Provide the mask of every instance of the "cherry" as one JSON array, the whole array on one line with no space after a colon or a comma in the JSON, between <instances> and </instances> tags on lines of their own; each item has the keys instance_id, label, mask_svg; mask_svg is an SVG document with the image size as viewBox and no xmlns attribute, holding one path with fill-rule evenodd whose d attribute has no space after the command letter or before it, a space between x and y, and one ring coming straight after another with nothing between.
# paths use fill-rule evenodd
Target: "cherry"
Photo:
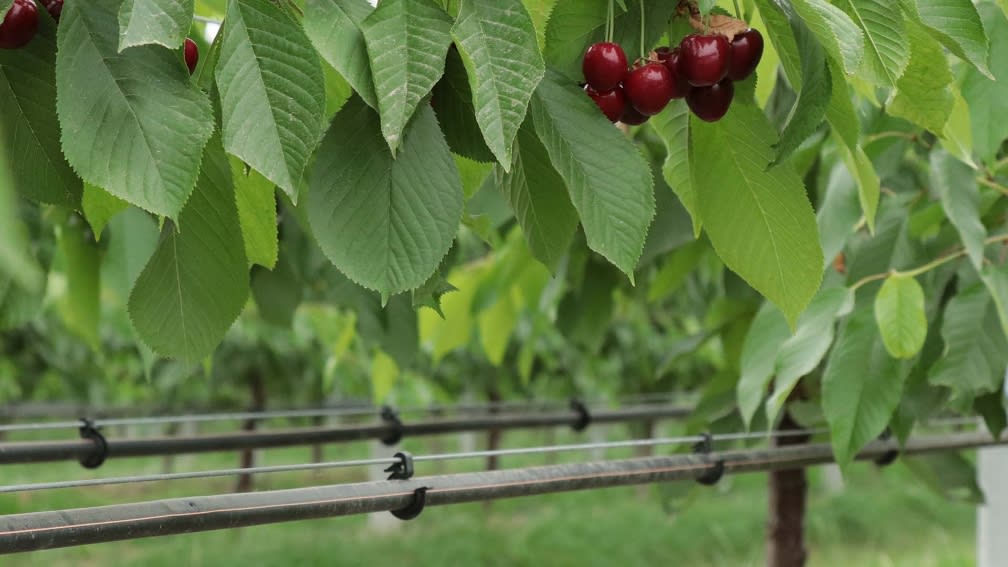
<instances>
[{"instance_id":1,"label":"cherry","mask_svg":"<svg viewBox=\"0 0 1008 567\"><path fill-rule=\"evenodd\" d=\"M618 122L623 113L626 103L626 98L623 89L619 87L611 91L600 93L594 89L589 85L585 85L585 91L588 95L596 104L607 118L612 122Z\"/></svg>"},{"instance_id":2,"label":"cherry","mask_svg":"<svg viewBox=\"0 0 1008 567\"><path fill-rule=\"evenodd\" d=\"M43 2L44 6L51 16L58 22L60 18L61 13L64 2L64 0L44 0Z\"/></svg>"},{"instance_id":3,"label":"cherry","mask_svg":"<svg viewBox=\"0 0 1008 567\"><path fill-rule=\"evenodd\" d=\"M0 25L0 49L16 49L22 47L32 40L37 30L38 22L37 8L32 0L14 0L13 4Z\"/></svg>"},{"instance_id":4,"label":"cherry","mask_svg":"<svg viewBox=\"0 0 1008 567\"><path fill-rule=\"evenodd\" d=\"M727 76L731 51L727 37L719 34L707 35L692 34L683 39L680 45L680 69L683 75L691 85L698 87L710 86L718 83Z\"/></svg>"},{"instance_id":5,"label":"cherry","mask_svg":"<svg viewBox=\"0 0 1008 567\"><path fill-rule=\"evenodd\" d=\"M690 88L690 86L683 76L681 70L681 51L678 47L673 49L663 48L666 51L656 50L659 60L669 69L673 82L673 99L681 99L686 95Z\"/></svg>"},{"instance_id":6,"label":"cherry","mask_svg":"<svg viewBox=\"0 0 1008 567\"><path fill-rule=\"evenodd\" d=\"M184 56L185 62L191 75L195 71L199 57L199 52L197 44L191 38L186 38L184 45Z\"/></svg>"},{"instance_id":7,"label":"cherry","mask_svg":"<svg viewBox=\"0 0 1008 567\"><path fill-rule=\"evenodd\" d=\"M675 88L672 76L668 68L663 63L653 62L636 68L627 75L624 81L624 89L628 100L637 111L646 116L650 116L660 113L672 98Z\"/></svg>"},{"instance_id":8,"label":"cherry","mask_svg":"<svg viewBox=\"0 0 1008 567\"><path fill-rule=\"evenodd\" d=\"M759 31L751 28L744 32L736 35L731 43L731 53L727 77L735 81L740 81L749 77L759 64L764 50L764 40Z\"/></svg>"},{"instance_id":9,"label":"cherry","mask_svg":"<svg viewBox=\"0 0 1008 567\"><path fill-rule=\"evenodd\" d=\"M643 124L649 120L649 116L643 115L633 107L633 105L628 102L625 106L622 116L620 117L620 121L624 124L634 126Z\"/></svg>"},{"instance_id":10,"label":"cherry","mask_svg":"<svg viewBox=\"0 0 1008 567\"><path fill-rule=\"evenodd\" d=\"M702 120L709 122L715 122L721 119L728 111L734 96L734 83L729 79L725 79L713 86L693 88L686 96L686 101L691 111Z\"/></svg>"},{"instance_id":11,"label":"cherry","mask_svg":"<svg viewBox=\"0 0 1008 567\"><path fill-rule=\"evenodd\" d=\"M622 48L617 44L609 42L602 42L591 45L584 55L582 68L586 82L598 92L607 92L617 88L627 72L627 58Z\"/></svg>"}]
</instances>

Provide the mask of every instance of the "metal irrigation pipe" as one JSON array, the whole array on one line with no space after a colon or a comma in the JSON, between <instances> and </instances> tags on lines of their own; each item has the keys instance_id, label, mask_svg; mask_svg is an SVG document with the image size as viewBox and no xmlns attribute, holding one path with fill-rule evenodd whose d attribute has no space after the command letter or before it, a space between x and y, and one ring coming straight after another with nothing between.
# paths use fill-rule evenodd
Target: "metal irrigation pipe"
<instances>
[{"instance_id":1,"label":"metal irrigation pipe","mask_svg":"<svg viewBox=\"0 0 1008 567\"><path fill-rule=\"evenodd\" d=\"M829 444L812 444L777 448L561 465L424 477L414 479L347 484L274 491L161 500L149 502L0 516L0 553L12 553L157 536L242 527L288 521L402 510L414 504L418 492L425 492L426 507L569 491L682 480L699 480L720 469L725 473L750 473L811 466L834 461ZM902 449L895 441L875 441L858 454L857 459L875 459L897 451L910 455L1006 444L1008 438L994 439L987 434L972 433L911 439Z\"/></svg>"},{"instance_id":2,"label":"metal irrigation pipe","mask_svg":"<svg viewBox=\"0 0 1008 567\"><path fill-rule=\"evenodd\" d=\"M106 439L107 450L103 453L106 458L152 456L312 445L327 443L385 439L398 436L408 437L479 431L540 428L562 426L579 426L584 418L580 412L571 411L534 414L496 414L414 422L340 426L335 428L305 428L268 430L195 436ZM75 439L62 441L37 441L0 443L0 464L32 463L84 459L102 454L101 443L93 439ZM691 407L651 405L592 412L589 419L592 424L616 423L676 418L690 415Z\"/></svg>"}]
</instances>

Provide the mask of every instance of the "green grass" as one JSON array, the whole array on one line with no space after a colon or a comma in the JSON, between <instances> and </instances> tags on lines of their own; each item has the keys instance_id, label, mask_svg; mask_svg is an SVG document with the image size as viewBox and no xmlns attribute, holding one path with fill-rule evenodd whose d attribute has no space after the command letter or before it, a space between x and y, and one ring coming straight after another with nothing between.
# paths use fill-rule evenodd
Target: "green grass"
<instances>
[{"instance_id":1,"label":"green grass","mask_svg":"<svg viewBox=\"0 0 1008 567\"><path fill-rule=\"evenodd\" d=\"M6 557L0 564L18 566L168 566L189 565L226 566L305 566L441 565L520 566L687 565L692 566L763 565L766 510L765 474L728 477L712 489L682 483L643 491L635 487L499 501L489 507L479 504L429 508L418 518L386 533L372 529L364 517L316 520L97 545ZM828 494L817 471L813 471L807 525L811 566L945 567L974 565L974 508L944 500L917 482L899 463L880 471L866 465L855 466L843 493ZM217 493L231 489L230 478L0 496L0 514ZM18 465L0 470L0 483L38 481L95 475L70 464ZM258 478L258 490L364 479L365 471L348 469L323 473L269 475ZM110 461L99 473L109 475L159 471L160 459ZM235 466L234 455L205 455L178 462L178 468L197 469ZM307 448L267 451L266 463L305 462ZM329 460L366 456L368 446L359 444L327 449ZM416 453L456 450L446 439L441 445L406 443ZM689 494L689 504L667 513L662 496ZM507 436L509 446L543 442L541 436L516 434ZM503 466L542 464L542 457L506 459ZM449 470L475 470L481 463L453 463ZM563 461L583 459L584 455L564 455ZM573 440L563 434L558 442Z\"/></svg>"}]
</instances>

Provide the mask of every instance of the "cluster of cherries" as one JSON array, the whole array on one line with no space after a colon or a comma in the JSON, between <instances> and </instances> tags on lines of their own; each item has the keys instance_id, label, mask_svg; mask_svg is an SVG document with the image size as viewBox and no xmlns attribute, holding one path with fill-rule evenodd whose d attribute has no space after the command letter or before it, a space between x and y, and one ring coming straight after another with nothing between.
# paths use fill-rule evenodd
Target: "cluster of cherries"
<instances>
[{"instance_id":1,"label":"cluster of cherries","mask_svg":"<svg viewBox=\"0 0 1008 567\"><path fill-rule=\"evenodd\" d=\"M26 45L34 38L38 28L38 12L34 0L14 0L12 7L6 13L0 26L0 49L17 49ZM195 70L198 60L198 47L193 40L186 38L184 48L184 56L186 64L191 74ZM59 21L64 0L40 0L54 20Z\"/></svg>"},{"instance_id":2,"label":"cluster of cherries","mask_svg":"<svg viewBox=\"0 0 1008 567\"><path fill-rule=\"evenodd\" d=\"M610 42L597 43L590 46L584 56L582 67L586 84L584 89L610 121L633 125L641 124L662 111L672 99L685 98L690 110L702 120L713 122L719 120L727 113L734 96L734 82L748 78L759 64L764 48L764 40L759 31L750 28L734 36L732 40L721 34L689 34L676 48L660 47L655 52L655 60L641 61L630 70L624 50L617 44Z\"/></svg>"}]
</instances>

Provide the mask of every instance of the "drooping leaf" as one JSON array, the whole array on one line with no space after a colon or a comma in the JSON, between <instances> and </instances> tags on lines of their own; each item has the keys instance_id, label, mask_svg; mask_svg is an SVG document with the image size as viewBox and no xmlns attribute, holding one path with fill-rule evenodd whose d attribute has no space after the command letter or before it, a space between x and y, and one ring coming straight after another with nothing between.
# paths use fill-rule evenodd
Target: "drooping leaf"
<instances>
[{"instance_id":1,"label":"drooping leaf","mask_svg":"<svg viewBox=\"0 0 1008 567\"><path fill-rule=\"evenodd\" d=\"M325 115L325 83L318 55L299 24L270 0L229 0L227 17L220 33L224 34L215 73L222 113L222 139L227 152L239 158L278 186L296 202L308 162L320 139Z\"/></svg>"},{"instance_id":2,"label":"drooping leaf","mask_svg":"<svg viewBox=\"0 0 1008 567\"><path fill-rule=\"evenodd\" d=\"M744 342L740 364L741 374L737 387L737 395L739 410L748 429L752 425L752 420L767 393L767 388L774 374L776 360L778 351L791 334L786 320L777 308L767 301L754 318Z\"/></svg>"},{"instance_id":3,"label":"drooping leaf","mask_svg":"<svg viewBox=\"0 0 1008 567\"><path fill-rule=\"evenodd\" d=\"M1008 21L1005 14L989 3L983 3L978 6L991 41L990 69L998 80L993 80L974 68L967 69L962 84L962 94L968 106L972 127L972 135L975 151L983 160L992 160L1000 149L1004 139L1008 138L1008 121L1002 119L1008 114Z\"/></svg>"},{"instance_id":4,"label":"drooping leaf","mask_svg":"<svg viewBox=\"0 0 1008 567\"><path fill-rule=\"evenodd\" d=\"M533 96L531 109L536 131L554 166L566 183L572 202L580 217L589 247L604 256L632 279L655 209L651 172L646 162L632 143L616 129L600 114L592 101L575 85L570 84L557 74L548 73Z\"/></svg>"},{"instance_id":5,"label":"drooping leaf","mask_svg":"<svg viewBox=\"0 0 1008 567\"><path fill-rule=\"evenodd\" d=\"M56 26L50 18L40 14L36 38L18 50L0 49L0 105L4 110L0 114L0 122L4 131L5 151L14 183L12 187L22 195L40 202L75 207L80 203L82 184L63 156L59 141L60 128L56 113Z\"/></svg>"},{"instance_id":6,"label":"drooping leaf","mask_svg":"<svg viewBox=\"0 0 1008 567\"><path fill-rule=\"evenodd\" d=\"M974 172L970 167L941 150L934 150L930 157L932 182L941 199L942 205L949 219L959 232L970 259L977 270L981 270L984 260L984 244L987 234L986 229L980 219L980 195Z\"/></svg>"},{"instance_id":7,"label":"drooping leaf","mask_svg":"<svg viewBox=\"0 0 1008 567\"><path fill-rule=\"evenodd\" d=\"M954 80L949 64L942 47L925 28L910 21L906 26L911 54L910 61L903 75L897 82L897 89L890 98L885 110L891 115L904 118L934 133L942 133L953 109L954 101L951 86Z\"/></svg>"},{"instance_id":8,"label":"drooping leaf","mask_svg":"<svg viewBox=\"0 0 1008 567\"><path fill-rule=\"evenodd\" d=\"M994 299L982 283L960 291L948 304L941 331L945 344L945 353L932 368L929 374L929 380L932 384L946 386L961 397L972 398L998 390L1004 382L1005 371L1008 366L1008 341L1002 329Z\"/></svg>"},{"instance_id":9,"label":"drooping leaf","mask_svg":"<svg viewBox=\"0 0 1008 567\"><path fill-rule=\"evenodd\" d=\"M776 148L774 163L779 163L788 157L816 130L826 117L826 112L830 102L833 84L825 51L818 40L804 23L792 14L791 25L799 52L802 77L797 99L788 116L780 135Z\"/></svg>"},{"instance_id":10,"label":"drooping leaf","mask_svg":"<svg viewBox=\"0 0 1008 567\"><path fill-rule=\"evenodd\" d=\"M232 177L235 188L236 201L247 258L251 264L256 264L272 270L276 264L279 252L278 239L277 208L273 183L254 170L245 171L244 165L237 159L231 158Z\"/></svg>"},{"instance_id":11,"label":"drooping leaf","mask_svg":"<svg viewBox=\"0 0 1008 567\"><path fill-rule=\"evenodd\" d=\"M704 226L715 249L726 265L782 310L792 325L817 292L822 278L823 257L814 213L801 181L788 163L767 169L767 165L773 158L772 128L760 109L746 105L735 105L721 122L710 124L695 120L692 125L691 174Z\"/></svg>"},{"instance_id":12,"label":"drooping leaf","mask_svg":"<svg viewBox=\"0 0 1008 567\"><path fill-rule=\"evenodd\" d=\"M100 347L99 329L101 308L100 293L100 252L96 242L92 238L78 217L72 216L69 221L63 224L59 240L66 278L66 294L61 305L65 322L70 329L86 341L88 345L97 351Z\"/></svg>"},{"instance_id":13,"label":"drooping leaf","mask_svg":"<svg viewBox=\"0 0 1008 567\"><path fill-rule=\"evenodd\" d=\"M110 218L128 207L128 203L100 188L92 185L86 185L83 192L82 207L84 215L95 235L95 240L100 240L104 227Z\"/></svg>"},{"instance_id":14,"label":"drooping leaf","mask_svg":"<svg viewBox=\"0 0 1008 567\"><path fill-rule=\"evenodd\" d=\"M168 222L165 226L157 249L136 281L129 298L129 315L138 334L155 352L193 364L211 353L242 310L249 293L248 263L245 256L229 163L216 136L207 147L196 189L179 216L179 228Z\"/></svg>"},{"instance_id":15,"label":"drooping leaf","mask_svg":"<svg viewBox=\"0 0 1008 567\"><path fill-rule=\"evenodd\" d=\"M352 280L385 296L419 287L429 278L450 248L462 214L462 190L456 167L430 108L421 109L406 131L397 158L393 158L385 146L377 114L356 97L348 102L336 117L321 146L312 176L308 202L308 216L314 233L322 249L335 266Z\"/></svg>"},{"instance_id":16,"label":"drooping leaf","mask_svg":"<svg viewBox=\"0 0 1008 567\"><path fill-rule=\"evenodd\" d=\"M453 153L481 163L493 163L496 157L487 145L477 120L467 71L458 50L450 49L446 59L444 74L432 90L431 105L434 109L446 139Z\"/></svg>"},{"instance_id":17,"label":"drooping leaf","mask_svg":"<svg viewBox=\"0 0 1008 567\"><path fill-rule=\"evenodd\" d=\"M835 4L848 14L851 18L865 34L864 57L862 64L862 71L870 82L880 86L893 87L902 75L909 61L910 52L903 25L903 19L899 3L888 0L835 0Z\"/></svg>"},{"instance_id":18,"label":"drooping leaf","mask_svg":"<svg viewBox=\"0 0 1008 567\"><path fill-rule=\"evenodd\" d=\"M194 0L123 0L118 12L119 36L118 47L120 51L135 46L153 44L158 44L170 49L176 48L182 44L188 33L192 24L194 9Z\"/></svg>"},{"instance_id":19,"label":"drooping leaf","mask_svg":"<svg viewBox=\"0 0 1008 567\"><path fill-rule=\"evenodd\" d=\"M858 188L858 197L865 220L871 233L875 233L875 224L881 193L881 181L871 160L859 144L852 149L845 146L840 148L841 155L844 163L853 176Z\"/></svg>"},{"instance_id":20,"label":"drooping leaf","mask_svg":"<svg viewBox=\"0 0 1008 567\"><path fill-rule=\"evenodd\" d=\"M899 403L904 383L910 368L909 363L889 357L880 337L871 305L860 306L849 316L830 355L822 381L822 408L829 424L834 455L841 466L849 464L858 451L882 433Z\"/></svg>"},{"instance_id":21,"label":"drooping leaf","mask_svg":"<svg viewBox=\"0 0 1008 567\"><path fill-rule=\"evenodd\" d=\"M928 28L930 34L956 55L976 67L979 71L992 78L988 63L990 45L981 18L972 0L902 0L902 5L908 15Z\"/></svg>"},{"instance_id":22,"label":"drooping leaf","mask_svg":"<svg viewBox=\"0 0 1008 567\"><path fill-rule=\"evenodd\" d=\"M251 292L259 311L260 316L266 321L274 325L285 328L291 328L295 312L301 302L304 288L304 284L294 269L289 259L284 256L279 258L275 266L272 270L260 267L254 267L251 275Z\"/></svg>"},{"instance_id":23,"label":"drooping leaf","mask_svg":"<svg viewBox=\"0 0 1008 567\"><path fill-rule=\"evenodd\" d=\"M923 289L914 277L896 274L886 279L875 298L874 307L875 315L883 343L890 354L896 358L906 359L914 357L923 347L928 331L927 319L925 313L925 298Z\"/></svg>"},{"instance_id":24,"label":"drooping leaf","mask_svg":"<svg viewBox=\"0 0 1008 567\"><path fill-rule=\"evenodd\" d=\"M665 144L667 154L662 170L665 181L674 192L691 216L695 236L699 236L702 225L689 168L690 122L690 110L683 100L674 100L663 111L650 120L652 127Z\"/></svg>"},{"instance_id":25,"label":"drooping leaf","mask_svg":"<svg viewBox=\"0 0 1008 567\"><path fill-rule=\"evenodd\" d=\"M74 95L59 96L57 103L63 150L69 162L84 180L148 211L175 219L195 186L203 149L213 130L213 118L208 97L191 83L185 66L174 52L155 45L141 46L118 53L117 0L96 0L89 2L68 2L64 6L59 27L56 66L57 90Z\"/></svg>"},{"instance_id":26,"label":"drooping leaf","mask_svg":"<svg viewBox=\"0 0 1008 567\"><path fill-rule=\"evenodd\" d=\"M305 4L304 28L307 35L320 54L350 85L357 94L372 108L378 108L365 41L360 28L361 24L374 9L366 0L307 0Z\"/></svg>"},{"instance_id":27,"label":"drooping leaf","mask_svg":"<svg viewBox=\"0 0 1008 567\"><path fill-rule=\"evenodd\" d=\"M985 266L981 274L982 279L989 291L994 302L1001 325L1005 335L1008 337L1008 267L1001 265Z\"/></svg>"},{"instance_id":28,"label":"drooping leaf","mask_svg":"<svg viewBox=\"0 0 1008 567\"><path fill-rule=\"evenodd\" d=\"M568 249L574 237L578 222L577 212L571 203L564 181L550 163L549 155L536 135L531 120L527 120L518 133L510 172L497 171L497 183L507 197L534 257L554 271Z\"/></svg>"},{"instance_id":29,"label":"drooping leaf","mask_svg":"<svg viewBox=\"0 0 1008 567\"><path fill-rule=\"evenodd\" d=\"M857 72L863 58L864 42L864 34L845 12L824 0L791 0L791 4L833 59L842 65L844 73L851 76Z\"/></svg>"},{"instance_id":30,"label":"drooping leaf","mask_svg":"<svg viewBox=\"0 0 1008 567\"><path fill-rule=\"evenodd\" d=\"M487 144L506 171L511 165L511 146L524 119L532 94L545 72L545 66L537 44L534 25L520 0L463 0L455 23L451 30L452 36L468 72L476 118Z\"/></svg>"},{"instance_id":31,"label":"drooping leaf","mask_svg":"<svg viewBox=\"0 0 1008 567\"><path fill-rule=\"evenodd\" d=\"M450 33L452 22L449 16L431 0L384 0L361 24L370 62L376 95L381 116L381 131L394 157L401 142L403 132L421 100L429 93L443 73L445 57L452 40Z\"/></svg>"},{"instance_id":32,"label":"drooping leaf","mask_svg":"<svg viewBox=\"0 0 1008 567\"><path fill-rule=\"evenodd\" d=\"M19 215L19 209L4 145L0 149L0 281L8 285L2 286L10 289L12 282L25 291L38 289L44 281L36 259L29 252L29 240L25 225ZM2 308L4 293L0 292L0 308ZM4 326L1 319L0 327ZM0 138L4 133L0 131Z\"/></svg>"}]
</instances>

